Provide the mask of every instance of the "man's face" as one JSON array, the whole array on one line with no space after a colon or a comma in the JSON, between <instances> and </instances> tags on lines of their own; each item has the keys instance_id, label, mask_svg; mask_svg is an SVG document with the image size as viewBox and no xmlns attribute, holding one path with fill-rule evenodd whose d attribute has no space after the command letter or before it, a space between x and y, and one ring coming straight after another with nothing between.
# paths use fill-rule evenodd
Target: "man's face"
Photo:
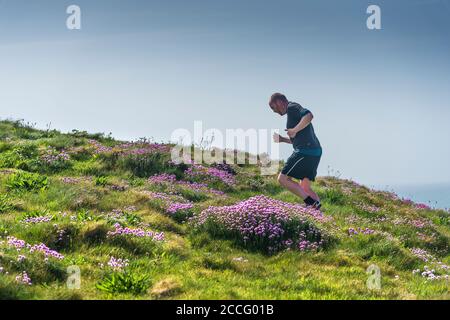
<instances>
[{"instance_id":1,"label":"man's face","mask_svg":"<svg viewBox=\"0 0 450 320\"><path fill-rule=\"evenodd\" d=\"M284 103L280 100L275 100L277 101L273 101L270 105L270 107L273 111L274 112L282 116L286 113L286 107Z\"/></svg>"}]
</instances>

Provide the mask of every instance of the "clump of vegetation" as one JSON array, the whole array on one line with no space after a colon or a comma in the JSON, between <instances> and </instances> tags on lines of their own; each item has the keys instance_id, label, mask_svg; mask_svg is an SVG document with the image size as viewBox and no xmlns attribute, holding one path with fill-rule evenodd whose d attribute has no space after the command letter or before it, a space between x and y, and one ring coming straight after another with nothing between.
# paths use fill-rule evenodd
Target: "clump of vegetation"
<instances>
[{"instance_id":1,"label":"clump of vegetation","mask_svg":"<svg viewBox=\"0 0 450 320\"><path fill-rule=\"evenodd\" d=\"M110 294L117 293L129 293L138 295L146 292L150 285L150 279L148 275L135 272L131 271L125 271L123 272L113 272L105 276L95 287L99 290Z\"/></svg>"},{"instance_id":2,"label":"clump of vegetation","mask_svg":"<svg viewBox=\"0 0 450 320\"><path fill-rule=\"evenodd\" d=\"M94 183L96 186L100 186L104 187L108 185L109 183L108 177L102 176L98 176L100 177L95 177L94 182Z\"/></svg>"},{"instance_id":3,"label":"clump of vegetation","mask_svg":"<svg viewBox=\"0 0 450 320\"><path fill-rule=\"evenodd\" d=\"M48 177L34 173L26 172L21 171L13 174L9 177L6 183L6 187L11 191L42 191L48 188Z\"/></svg>"},{"instance_id":4,"label":"clump of vegetation","mask_svg":"<svg viewBox=\"0 0 450 320\"><path fill-rule=\"evenodd\" d=\"M1 194L0 197L0 213L4 213L12 209L13 208L13 204L11 202L10 198L8 194Z\"/></svg>"},{"instance_id":5,"label":"clump of vegetation","mask_svg":"<svg viewBox=\"0 0 450 320\"><path fill-rule=\"evenodd\" d=\"M313 222L323 223L328 220L320 211L262 196L256 196L231 206L217 207L211 207L203 211L194 219L194 223L197 228L206 230L215 236L222 236L234 239L245 247L272 253L285 249L292 249L301 251L316 250L325 246L329 241L325 232Z\"/></svg>"}]
</instances>

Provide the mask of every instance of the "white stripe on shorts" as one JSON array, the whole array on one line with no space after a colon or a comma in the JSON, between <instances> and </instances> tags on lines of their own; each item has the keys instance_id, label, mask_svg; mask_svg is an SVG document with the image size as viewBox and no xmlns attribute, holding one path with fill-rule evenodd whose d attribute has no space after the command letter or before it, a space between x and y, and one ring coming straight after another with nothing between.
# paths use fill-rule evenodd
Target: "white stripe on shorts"
<instances>
[{"instance_id":1,"label":"white stripe on shorts","mask_svg":"<svg viewBox=\"0 0 450 320\"><path fill-rule=\"evenodd\" d=\"M289 174L293 169L300 161L304 159L304 157L300 158L302 159L297 160L297 161L286 174L286 175L290 175Z\"/></svg>"}]
</instances>

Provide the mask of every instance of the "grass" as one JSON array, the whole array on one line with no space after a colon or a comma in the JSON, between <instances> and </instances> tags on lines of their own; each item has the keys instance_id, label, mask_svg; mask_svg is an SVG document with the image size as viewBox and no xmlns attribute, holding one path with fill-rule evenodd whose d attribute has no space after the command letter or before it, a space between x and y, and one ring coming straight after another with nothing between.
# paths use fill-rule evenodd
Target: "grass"
<instances>
[{"instance_id":1,"label":"grass","mask_svg":"<svg viewBox=\"0 0 450 320\"><path fill-rule=\"evenodd\" d=\"M186 217L199 213L210 206L230 205L260 194L288 202L299 202L297 198L280 187L273 176L259 176L257 166L233 165L237 184L228 187L216 181L209 182L207 187L224 191L223 196L205 190L197 191L187 185L151 184L146 180L151 174L174 173L178 179L188 179L183 173L185 167L169 164L170 154L163 148L146 155L123 155L117 150L124 143L103 135L76 131L65 135L55 130L41 131L24 122L0 121L0 299L449 299L449 282L443 278L449 272L437 266L450 264L449 245L450 234L449 213L443 210L419 209L415 204L399 199L390 193L374 191L350 181L329 177L319 177L314 187L323 200L323 212L333 219L317 227L333 236L333 244L317 251L288 250L270 254L246 245L225 232L219 235L215 227L199 229L192 226ZM148 197L148 192L175 193L194 205L188 215L176 216L167 213L163 202ZM63 259L46 258L43 252L18 251L7 244L9 235L33 245L41 243L63 255ZM125 227L165 233L164 241L154 241L148 237L110 236L116 222ZM381 271L381 290L367 288L368 267L375 264ZM81 281L79 290L68 289L67 281L71 279L70 266L79 268ZM111 257L127 259L130 265L118 270L108 265ZM421 275L426 266L432 266L441 279L431 280ZM31 277L32 285L18 283L16 277L24 271ZM51 217L51 221L38 223L24 222L28 218L44 217ZM51 146L56 165L43 160ZM418 248L432 256L426 263L414 250ZM98 144L111 149L111 153L103 154L97 150ZM70 159L57 156L62 152L70 154Z\"/></svg>"}]
</instances>

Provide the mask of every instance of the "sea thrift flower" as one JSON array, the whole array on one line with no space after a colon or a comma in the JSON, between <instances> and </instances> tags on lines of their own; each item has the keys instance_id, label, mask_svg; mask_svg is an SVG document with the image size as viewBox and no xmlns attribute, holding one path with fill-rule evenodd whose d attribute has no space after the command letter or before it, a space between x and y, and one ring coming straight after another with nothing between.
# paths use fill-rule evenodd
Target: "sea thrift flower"
<instances>
[{"instance_id":1,"label":"sea thrift flower","mask_svg":"<svg viewBox=\"0 0 450 320\"><path fill-rule=\"evenodd\" d=\"M37 252L43 253L46 258L51 257L53 257L60 260L64 258L64 256L56 251L49 248L44 244L43 243L35 245L31 245L27 243L23 240L21 240L11 236L10 235L7 239L7 245L9 246L17 249L17 251L20 251L25 248L29 250L30 253Z\"/></svg>"},{"instance_id":2,"label":"sea thrift flower","mask_svg":"<svg viewBox=\"0 0 450 320\"><path fill-rule=\"evenodd\" d=\"M411 220L410 219L409 224L415 227L420 229L425 228L425 227L430 225L431 223L425 220L417 219L415 220Z\"/></svg>"},{"instance_id":3,"label":"sea thrift flower","mask_svg":"<svg viewBox=\"0 0 450 320\"><path fill-rule=\"evenodd\" d=\"M32 282L30 278L26 272L24 270L21 275L16 276L15 280L19 283L27 285L32 285Z\"/></svg>"},{"instance_id":4,"label":"sea thrift flower","mask_svg":"<svg viewBox=\"0 0 450 320\"><path fill-rule=\"evenodd\" d=\"M210 188L209 188L207 184L203 183L184 181L183 180L177 181L175 174L168 174L164 173L164 174L155 175L149 178L148 181L149 183L158 184L166 184L183 186L187 187L191 190L196 192L200 192L211 193L217 195L224 195L224 192Z\"/></svg>"},{"instance_id":5,"label":"sea thrift flower","mask_svg":"<svg viewBox=\"0 0 450 320\"><path fill-rule=\"evenodd\" d=\"M123 259L119 258L117 259L114 257L110 257L110 259L107 264L112 268L117 271L123 269L129 265L129 260L127 259Z\"/></svg>"},{"instance_id":6,"label":"sea thrift flower","mask_svg":"<svg viewBox=\"0 0 450 320\"><path fill-rule=\"evenodd\" d=\"M442 279L447 280L449 279L449 275L447 274L437 274L435 269L431 269L427 266L426 267L425 265L423 273L420 269L413 270L413 274L420 273L420 275L428 281L440 280Z\"/></svg>"},{"instance_id":7,"label":"sea thrift flower","mask_svg":"<svg viewBox=\"0 0 450 320\"><path fill-rule=\"evenodd\" d=\"M381 210L380 208L376 206L363 203L356 203L357 207L361 210L372 213L377 213Z\"/></svg>"},{"instance_id":8,"label":"sea thrift flower","mask_svg":"<svg viewBox=\"0 0 450 320\"><path fill-rule=\"evenodd\" d=\"M133 228L123 227L119 224L117 222L114 226L115 230L114 231L110 231L106 234L110 237L121 235L127 236L144 237L150 238L155 241L163 241L164 239L164 232L158 233L151 231L147 231L140 228Z\"/></svg>"},{"instance_id":9,"label":"sea thrift flower","mask_svg":"<svg viewBox=\"0 0 450 320\"><path fill-rule=\"evenodd\" d=\"M12 236L8 236L7 239L7 244L8 246L16 248L19 251L27 246L27 243L23 240L18 239Z\"/></svg>"},{"instance_id":10,"label":"sea thrift flower","mask_svg":"<svg viewBox=\"0 0 450 320\"><path fill-rule=\"evenodd\" d=\"M123 143L114 147L108 147L95 140L89 140L89 143L94 150L95 154L116 154L122 156L137 156L144 155L157 152L161 153L165 153L170 152L170 145L155 143L150 143L146 141L129 142Z\"/></svg>"},{"instance_id":11,"label":"sea thrift flower","mask_svg":"<svg viewBox=\"0 0 450 320\"><path fill-rule=\"evenodd\" d=\"M425 210L429 210L431 209L430 206L427 205L422 203L418 203L417 205L416 203L416 208L419 209Z\"/></svg>"},{"instance_id":12,"label":"sea thrift flower","mask_svg":"<svg viewBox=\"0 0 450 320\"><path fill-rule=\"evenodd\" d=\"M142 141L136 142L130 142L122 144L115 148L120 155L127 156L137 156L149 154L154 153L166 153L170 151L170 146L165 144L153 143Z\"/></svg>"},{"instance_id":13,"label":"sea thrift flower","mask_svg":"<svg viewBox=\"0 0 450 320\"><path fill-rule=\"evenodd\" d=\"M413 270L413 274L420 273L422 277L426 278L428 280L437 280L444 279L448 280L449 276L448 271L450 270L450 266L446 265L442 261L438 261L434 256L423 249L417 248L412 248L411 251L413 255L425 262L429 265L424 266L424 270L422 273L420 269ZM429 267L432 266L432 268Z\"/></svg>"},{"instance_id":14,"label":"sea thrift flower","mask_svg":"<svg viewBox=\"0 0 450 320\"><path fill-rule=\"evenodd\" d=\"M70 157L68 153L64 151L59 152L55 149L51 147L48 147L44 155L41 156L41 160L46 163L50 165L52 165L58 162L62 162L69 161Z\"/></svg>"},{"instance_id":15,"label":"sea thrift flower","mask_svg":"<svg viewBox=\"0 0 450 320\"><path fill-rule=\"evenodd\" d=\"M68 184L76 184L81 182L82 180L82 179L74 177L62 177L61 180L63 183Z\"/></svg>"},{"instance_id":16,"label":"sea thrift flower","mask_svg":"<svg viewBox=\"0 0 450 320\"><path fill-rule=\"evenodd\" d=\"M180 211L185 211L189 210L193 208L193 204L189 201L185 199L181 196L177 194L170 194L158 192L143 191L142 193L156 200L161 201L163 207L166 212L167 213L172 215Z\"/></svg>"},{"instance_id":17,"label":"sea thrift flower","mask_svg":"<svg viewBox=\"0 0 450 320\"><path fill-rule=\"evenodd\" d=\"M164 173L163 174L155 175L149 178L148 181L148 182L153 183L171 183L171 184L176 182L176 177L174 174L170 174Z\"/></svg>"},{"instance_id":18,"label":"sea thrift flower","mask_svg":"<svg viewBox=\"0 0 450 320\"><path fill-rule=\"evenodd\" d=\"M235 185L235 179L233 175L226 171L213 167L206 167L196 164L192 164L185 172L186 175L192 177L190 178L200 177L205 180L211 180L211 177L215 178L221 181L230 186Z\"/></svg>"},{"instance_id":19,"label":"sea thrift flower","mask_svg":"<svg viewBox=\"0 0 450 320\"><path fill-rule=\"evenodd\" d=\"M265 243L265 248L270 251L276 251L280 249L286 249L292 245L296 246L301 250L319 247L322 243L322 236L317 228L308 223L308 218L317 222L324 222L330 220L319 211L314 209L304 207L298 204L293 204L273 199L262 195L256 196L231 206L217 207L210 207L192 219L193 224L200 227L210 221L217 223L233 234L237 234L246 243L251 243L258 244ZM305 230L292 233L292 228L287 235L286 225L295 224L298 226L303 226ZM315 241L316 245L311 244Z\"/></svg>"},{"instance_id":20,"label":"sea thrift flower","mask_svg":"<svg viewBox=\"0 0 450 320\"><path fill-rule=\"evenodd\" d=\"M51 257L61 260L65 257L64 256L56 251L49 248L44 244L42 243L40 244L31 246L30 249L30 253L36 252L40 252L43 253L46 258Z\"/></svg>"},{"instance_id":21,"label":"sea thrift flower","mask_svg":"<svg viewBox=\"0 0 450 320\"><path fill-rule=\"evenodd\" d=\"M87 142L94 148L94 152L97 154L108 153L112 151L112 148L110 147L105 146L99 142L95 140L92 139Z\"/></svg>"},{"instance_id":22,"label":"sea thrift flower","mask_svg":"<svg viewBox=\"0 0 450 320\"><path fill-rule=\"evenodd\" d=\"M425 262L433 261L435 258L429 253L426 250L418 248L412 248L410 250L413 255L422 260Z\"/></svg>"},{"instance_id":23,"label":"sea thrift flower","mask_svg":"<svg viewBox=\"0 0 450 320\"><path fill-rule=\"evenodd\" d=\"M361 232L366 235L373 234L375 233L375 231L369 228L365 228L364 230L363 228Z\"/></svg>"},{"instance_id":24,"label":"sea thrift flower","mask_svg":"<svg viewBox=\"0 0 450 320\"><path fill-rule=\"evenodd\" d=\"M43 223L51 221L53 217L51 216L41 216L39 217L30 217L23 220L22 221L23 223L32 224L36 224Z\"/></svg>"},{"instance_id":25,"label":"sea thrift flower","mask_svg":"<svg viewBox=\"0 0 450 320\"><path fill-rule=\"evenodd\" d=\"M166 210L166 212L170 214L174 214L178 212L179 211L189 210L193 208L193 204L191 203L173 203L169 204Z\"/></svg>"},{"instance_id":26,"label":"sea thrift flower","mask_svg":"<svg viewBox=\"0 0 450 320\"><path fill-rule=\"evenodd\" d=\"M375 231L369 228L356 228L358 229L353 228L349 228L348 230L348 234L351 236L361 234L367 235L374 234L375 232Z\"/></svg>"}]
</instances>

